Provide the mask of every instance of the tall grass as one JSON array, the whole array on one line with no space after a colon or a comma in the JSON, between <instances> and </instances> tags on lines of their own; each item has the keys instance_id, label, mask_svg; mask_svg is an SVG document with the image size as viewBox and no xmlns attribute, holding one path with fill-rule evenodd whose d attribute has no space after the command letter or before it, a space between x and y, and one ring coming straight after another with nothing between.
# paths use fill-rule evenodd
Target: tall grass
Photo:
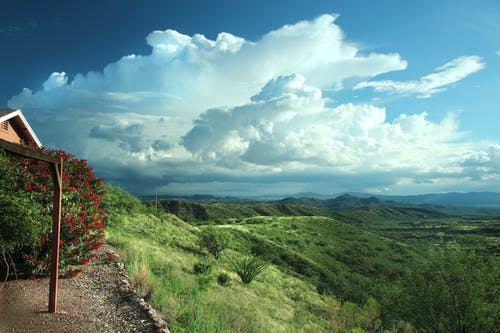
<instances>
[{"instance_id":1,"label":"tall grass","mask_svg":"<svg viewBox=\"0 0 500 333\"><path fill-rule=\"evenodd\" d=\"M342 303L319 295L314 285L296 274L289 274L287 270L267 262L257 257L248 256L252 248L252 241L237 237L237 246L227 249L228 253L219 260L211 259L199 246L200 229L186 223L172 215L155 216L146 214L121 216L107 231L109 241L118 248L129 272L133 283L142 294L150 293L153 306L162 313L173 333L186 332L201 333L222 332L331 332L370 331L378 322L378 307L357 307L350 303ZM240 229L246 233L261 233L254 224L247 225L223 226L234 238ZM274 230L274 234L289 237L282 229L286 227L295 232L290 226L294 221L271 218L267 223L277 223L280 233ZM197 263L210 261L211 269L195 273L194 268ZM219 284L217 277L225 273L233 283L224 286Z\"/></svg>"},{"instance_id":2,"label":"tall grass","mask_svg":"<svg viewBox=\"0 0 500 333\"><path fill-rule=\"evenodd\" d=\"M237 278L234 273L228 273L227 261L212 260L213 269L206 273L207 280L200 281L200 274L194 274L193 267L196 263L203 262L208 258L197 246L199 229L186 224L174 217L167 215L159 218L151 215L140 215L124 216L107 230L108 240L126 255L120 256L129 272L133 283L144 293L151 288L153 306L162 313L172 332L176 333L183 332L295 332L299 331L324 332L328 324L322 313L322 303L313 286L290 276L271 266L261 273L260 277L247 286L237 281L223 287L217 283L217 276L222 273L228 274L234 282ZM231 251L234 257L242 258L242 253ZM306 309L318 309L314 314Z\"/></svg>"}]
</instances>

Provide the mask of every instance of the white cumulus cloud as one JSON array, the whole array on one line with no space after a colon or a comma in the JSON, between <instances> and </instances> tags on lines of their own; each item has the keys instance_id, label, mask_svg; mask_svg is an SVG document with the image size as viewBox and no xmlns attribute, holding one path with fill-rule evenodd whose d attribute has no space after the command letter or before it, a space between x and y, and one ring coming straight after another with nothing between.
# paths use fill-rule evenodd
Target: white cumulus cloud
<instances>
[{"instance_id":1,"label":"white cumulus cloud","mask_svg":"<svg viewBox=\"0 0 500 333\"><path fill-rule=\"evenodd\" d=\"M266 167L270 170L329 170L335 172L361 172L407 170L418 173L450 170L449 166L462 159L467 148L454 142L464 135L458 131L458 123L452 114L437 123L428 120L426 113L411 115L402 114L391 122L387 122L385 109L370 105L343 104L335 107L327 107L319 89L307 86L302 76L293 74L276 78L266 84L260 93L251 98L251 102L234 108L209 110L196 120L193 127L183 138L183 145L200 160L229 168L246 169Z\"/></svg>"},{"instance_id":2,"label":"white cumulus cloud","mask_svg":"<svg viewBox=\"0 0 500 333\"><path fill-rule=\"evenodd\" d=\"M452 114L439 121L431 121L426 113L403 114L389 122L384 108L371 105L347 103L330 107L321 92L326 89L342 89L346 81L367 79L388 72L405 69L408 64L396 53L364 53L353 43L346 40L333 15L323 15L315 19L285 26L266 34L255 42L227 33L220 33L214 41L200 34L188 36L174 30L154 31L145 38L152 51L148 54L125 56L99 71L79 74L70 79L64 72L52 72L40 90L25 89L10 99L8 106L22 109L45 146L63 149L88 160L98 174L135 192L145 193L158 186L167 191L191 191L216 193L260 190L264 184L274 191L317 191L333 193L338 191L386 188L400 184L437 183L444 179L462 179L464 170L471 170L470 160L482 151L464 140L456 118ZM478 57L462 57L454 60L413 84L414 88L406 88L406 93L431 94L485 66ZM393 91L403 83L391 81ZM488 164L484 172L491 175L493 167Z\"/></svg>"},{"instance_id":3,"label":"white cumulus cloud","mask_svg":"<svg viewBox=\"0 0 500 333\"><path fill-rule=\"evenodd\" d=\"M149 115L154 124L144 124L155 129L142 131L143 142L146 146L156 140L158 134L179 138L189 129L193 120L208 108L245 103L249 97L257 93L264 84L276 76L299 72L306 76L311 83L321 88L341 87L344 80L354 77L370 77L387 72L406 68L406 62L397 54L361 54L357 47L346 40L333 15L324 15L310 21L304 21L269 32L257 41L249 41L228 33L220 33L214 41L199 34L188 36L173 30L153 31L145 39L152 49L149 55L128 55L106 66L102 71L77 74L72 80L63 72L52 73L38 92L26 88L8 101L8 106L24 109L39 124L38 131L45 144L70 150L79 155L89 152L94 141L106 139L93 136L93 141L86 140L91 130L97 126L109 126L124 118L129 120ZM126 145L122 145L116 140L117 149L111 149L121 156ZM182 149L174 139L170 148L180 148L173 156L182 155ZM160 124L155 119L167 119Z\"/></svg>"},{"instance_id":4,"label":"white cumulus cloud","mask_svg":"<svg viewBox=\"0 0 500 333\"><path fill-rule=\"evenodd\" d=\"M446 90L446 87L465 78L470 75L483 69L485 65L481 58L477 56L463 56L454 59L435 69L434 73L429 74L415 81L409 81L405 82L388 80L374 81L364 81L357 84L354 88L354 90L371 87L380 92L388 92L396 94L415 94L422 98L428 98L435 94Z\"/></svg>"}]
</instances>

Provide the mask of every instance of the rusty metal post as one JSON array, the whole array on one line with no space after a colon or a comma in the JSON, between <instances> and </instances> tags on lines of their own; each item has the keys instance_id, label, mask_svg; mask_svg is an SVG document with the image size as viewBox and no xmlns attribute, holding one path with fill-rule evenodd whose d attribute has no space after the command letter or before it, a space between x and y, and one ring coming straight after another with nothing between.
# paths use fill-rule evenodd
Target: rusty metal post
<instances>
[{"instance_id":1,"label":"rusty metal post","mask_svg":"<svg viewBox=\"0 0 500 333\"><path fill-rule=\"evenodd\" d=\"M50 278L49 299L49 313L55 313L57 310L58 277L59 250L60 234L61 210L63 167L63 160L61 157L59 163L53 163L52 169L54 188L53 220L52 229L52 241Z\"/></svg>"}]
</instances>

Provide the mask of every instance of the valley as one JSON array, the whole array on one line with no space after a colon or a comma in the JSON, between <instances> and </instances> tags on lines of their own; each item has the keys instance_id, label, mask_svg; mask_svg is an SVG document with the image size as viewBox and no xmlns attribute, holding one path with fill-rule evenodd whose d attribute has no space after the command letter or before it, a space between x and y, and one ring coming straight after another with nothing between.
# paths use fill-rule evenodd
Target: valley
<instances>
[{"instance_id":1,"label":"valley","mask_svg":"<svg viewBox=\"0 0 500 333\"><path fill-rule=\"evenodd\" d=\"M458 216L419 207L398 207L377 198L377 206L355 205L359 198L349 197L350 204L345 209L329 210L313 205L278 202L217 202L189 201L174 199L140 202L132 196L118 191L110 196L116 201L110 211L117 212L107 225L109 241L125 253L125 263L137 288L164 314L173 332L299 332L373 332L422 330L425 320L412 323L412 316L401 312L398 303L407 296L408 301L413 297L410 286L431 265L444 265L455 260L457 268L474 262L480 275L475 285L465 286L459 285L463 276L456 276L456 292L464 292L461 288L476 288L498 278L498 240L500 218L493 216ZM262 258L268 265L250 284L242 283L231 264L232 258ZM215 259L200 243L200 235L206 230L227 236L229 240L219 259ZM479 299L487 310L483 315L487 325L495 325L496 287L482 294ZM421 295L421 302L431 302L436 298Z\"/></svg>"}]
</instances>

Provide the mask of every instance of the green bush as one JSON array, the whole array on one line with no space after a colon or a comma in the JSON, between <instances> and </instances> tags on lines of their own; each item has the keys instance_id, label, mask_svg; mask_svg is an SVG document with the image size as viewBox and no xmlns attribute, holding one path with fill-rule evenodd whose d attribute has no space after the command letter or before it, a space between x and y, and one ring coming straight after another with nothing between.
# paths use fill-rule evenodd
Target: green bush
<instances>
[{"instance_id":1,"label":"green bush","mask_svg":"<svg viewBox=\"0 0 500 333\"><path fill-rule=\"evenodd\" d=\"M125 214L129 215L134 214L144 213L148 210L146 206L137 198L131 194L118 187L113 186L106 184L105 186L106 194L103 198L101 204L102 209L107 210L108 214L106 220L107 226L114 226L117 222L117 218Z\"/></svg>"},{"instance_id":2,"label":"green bush","mask_svg":"<svg viewBox=\"0 0 500 333\"><path fill-rule=\"evenodd\" d=\"M239 276L244 284L250 283L256 276L260 274L264 271L268 264L267 262L257 257L249 256L242 256L240 257L228 257L229 262L230 266L235 273Z\"/></svg>"},{"instance_id":3,"label":"green bush","mask_svg":"<svg viewBox=\"0 0 500 333\"><path fill-rule=\"evenodd\" d=\"M329 327L333 332L379 332L381 327L382 323L379 317L380 313L380 307L377 301L373 298L369 298L363 307L350 302L345 302L343 303L331 297L325 297L324 300L325 312L325 316L329 323Z\"/></svg>"},{"instance_id":4,"label":"green bush","mask_svg":"<svg viewBox=\"0 0 500 333\"><path fill-rule=\"evenodd\" d=\"M230 278L228 274L226 273L220 273L217 277L217 281L219 285L224 286L228 286L230 282Z\"/></svg>"},{"instance_id":5,"label":"green bush","mask_svg":"<svg viewBox=\"0 0 500 333\"><path fill-rule=\"evenodd\" d=\"M44 225L50 225L50 216L43 217L37 213L43 209L37 202L32 202L29 193L19 187L15 178L16 174L23 172L7 158L3 150L0 150L0 264L0 278L3 279L17 270L23 270L22 264L25 262L24 255L32 242L44 229ZM39 222L34 225L33 221Z\"/></svg>"},{"instance_id":6,"label":"green bush","mask_svg":"<svg viewBox=\"0 0 500 333\"><path fill-rule=\"evenodd\" d=\"M210 226L203 229L200 235L199 241L202 248L203 247L217 259L219 258L223 250L229 246L231 239L231 237L229 233L216 227Z\"/></svg>"},{"instance_id":7,"label":"green bush","mask_svg":"<svg viewBox=\"0 0 500 333\"><path fill-rule=\"evenodd\" d=\"M500 310L499 289L499 270L498 259L493 257L486 259L476 255L459 250L453 250L449 252L431 253L428 261L419 267L415 267L406 279L396 287L389 296L391 303L386 310L393 319L401 318L411 323L417 329L426 332L493 332L500 326L498 314Z\"/></svg>"},{"instance_id":8,"label":"green bush","mask_svg":"<svg viewBox=\"0 0 500 333\"><path fill-rule=\"evenodd\" d=\"M193 267L193 273L198 274L202 274L207 272L211 269L211 265L209 263L197 262L199 263L195 263Z\"/></svg>"},{"instance_id":9,"label":"green bush","mask_svg":"<svg viewBox=\"0 0 500 333\"><path fill-rule=\"evenodd\" d=\"M16 157L7 157L2 153L0 160L0 240L3 253L8 252L8 256L12 259L10 265L24 275L34 277L48 273L51 244L51 234L53 198L51 170L49 163L33 159ZM92 251L97 249L103 244L105 212L101 209L101 201L105 191L102 179L96 178L85 160L80 160L63 151L44 151L49 155L64 159L62 183L61 232L59 266L61 272L73 277L80 271L79 266L87 264L94 255Z\"/></svg>"}]
</instances>

